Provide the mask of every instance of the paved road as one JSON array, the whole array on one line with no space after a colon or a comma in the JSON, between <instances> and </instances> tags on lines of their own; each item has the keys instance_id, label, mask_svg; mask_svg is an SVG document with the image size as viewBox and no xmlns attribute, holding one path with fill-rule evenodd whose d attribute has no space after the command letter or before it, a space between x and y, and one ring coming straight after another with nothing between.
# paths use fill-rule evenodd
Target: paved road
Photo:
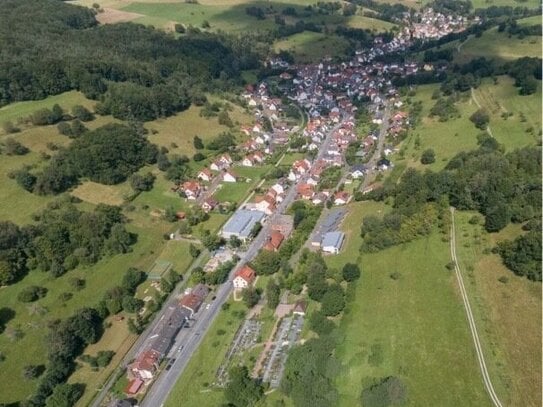
<instances>
[{"instance_id":1,"label":"paved road","mask_svg":"<svg viewBox=\"0 0 543 407\"><path fill-rule=\"evenodd\" d=\"M90 406L97 407L101 406L107 394L115 382L118 373L120 369L125 369L128 365L143 348L144 348L149 337L166 312L169 306L175 305L178 301L178 296L188 281L193 270L198 266L200 266L203 260L207 255L207 250L203 250L198 258L194 261L184 277L184 279L170 295L164 304L160 312L157 313L152 321L142 334L139 337L124 357L118 367L111 376L95 398Z\"/></svg>"},{"instance_id":2,"label":"paved road","mask_svg":"<svg viewBox=\"0 0 543 407\"><path fill-rule=\"evenodd\" d=\"M451 206L451 221L450 244L451 258L455 265L455 271L465 309L477 356L485 387L495 407L503 407L495 391L490 378L485 361L474 318L472 312L467 293L465 288L456 253L455 228L455 221L454 219L455 209Z\"/></svg>"},{"instance_id":3,"label":"paved road","mask_svg":"<svg viewBox=\"0 0 543 407\"><path fill-rule=\"evenodd\" d=\"M375 170L375 166L381 157L389 125L390 110L390 106L391 105L387 104L382 119L383 121L381 125L376 148L373 155L366 165L370 168L364 177L363 181L360 186L359 190L363 192L370 184L373 180L377 171Z\"/></svg>"},{"instance_id":4,"label":"paved road","mask_svg":"<svg viewBox=\"0 0 543 407\"><path fill-rule=\"evenodd\" d=\"M147 407L161 407L165 402L178 379L181 375L209 329L222 306L227 300L232 290L232 283L235 273L246 263L254 258L265 243L271 231L270 226L278 215L283 214L296 197L296 186L306 181L309 174L305 174L295 184L290 187L284 199L278 206L274 214L269 217L258 236L252 242L230 274L227 282L217 288L216 297L210 305L209 310L205 307L197 314L196 319L191 328L181 330L172 349L177 353L176 359L169 370L163 372L155 381L140 406ZM331 143L333 133L342 125L341 121L329 131L319 150L316 159L321 158Z\"/></svg>"}]
</instances>

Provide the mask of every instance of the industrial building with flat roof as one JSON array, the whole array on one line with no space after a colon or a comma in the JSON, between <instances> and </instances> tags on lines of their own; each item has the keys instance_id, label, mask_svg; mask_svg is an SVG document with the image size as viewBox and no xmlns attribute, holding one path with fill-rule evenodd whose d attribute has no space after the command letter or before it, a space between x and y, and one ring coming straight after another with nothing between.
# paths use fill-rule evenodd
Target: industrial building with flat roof
<instances>
[{"instance_id":1,"label":"industrial building with flat roof","mask_svg":"<svg viewBox=\"0 0 543 407\"><path fill-rule=\"evenodd\" d=\"M226 222L221 231L221 236L226 239L234 236L244 241L248 239L253 228L256 223L261 221L265 216L265 213L257 210L252 211L250 210L240 209Z\"/></svg>"},{"instance_id":2,"label":"industrial building with flat roof","mask_svg":"<svg viewBox=\"0 0 543 407\"><path fill-rule=\"evenodd\" d=\"M345 237L344 233L336 231L337 232L329 232L324 235L321 245L321 247L324 252L336 254L339 253Z\"/></svg>"}]
</instances>

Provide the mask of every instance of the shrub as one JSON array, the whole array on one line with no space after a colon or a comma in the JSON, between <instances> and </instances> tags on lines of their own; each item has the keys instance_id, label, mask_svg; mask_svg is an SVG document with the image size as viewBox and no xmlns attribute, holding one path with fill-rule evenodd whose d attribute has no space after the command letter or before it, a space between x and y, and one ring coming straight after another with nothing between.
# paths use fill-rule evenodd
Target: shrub
<instances>
[{"instance_id":1,"label":"shrub","mask_svg":"<svg viewBox=\"0 0 543 407\"><path fill-rule=\"evenodd\" d=\"M37 286L29 286L20 291L17 298L20 302L32 302L44 297L46 296L47 290L46 288Z\"/></svg>"}]
</instances>

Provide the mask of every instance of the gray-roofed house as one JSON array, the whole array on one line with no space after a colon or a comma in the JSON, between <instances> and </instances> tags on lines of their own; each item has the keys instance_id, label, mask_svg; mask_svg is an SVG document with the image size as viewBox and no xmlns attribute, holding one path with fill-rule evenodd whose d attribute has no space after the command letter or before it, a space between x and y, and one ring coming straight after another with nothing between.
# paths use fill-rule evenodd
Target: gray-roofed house
<instances>
[{"instance_id":1,"label":"gray-roofed house","mask_svg":"<svg viewBox=\"0 0 543 407\"><path fill-rule=\"evenodd\" d=\"M324 252L329 253L337 254L340 250L344 240L344 236L345 236L343 232L339 232L329 232L325 234L322 240L321 247Z\"/></svg>"},{"instance_id":2,"label":"gray-roofed house","mask_svg":"<svg viewBox=\"0 0 543 407\"><path fill-rule=\"evenodd\" d=\"M240 209L234 213L234 215L226 222L221 231L221 236L226 239L234 236L244 241L248 239L253 228L256 223L261 221L265 217L265 213L257 210L252 211L250 210Z\"/></svg>"}]
</instances>

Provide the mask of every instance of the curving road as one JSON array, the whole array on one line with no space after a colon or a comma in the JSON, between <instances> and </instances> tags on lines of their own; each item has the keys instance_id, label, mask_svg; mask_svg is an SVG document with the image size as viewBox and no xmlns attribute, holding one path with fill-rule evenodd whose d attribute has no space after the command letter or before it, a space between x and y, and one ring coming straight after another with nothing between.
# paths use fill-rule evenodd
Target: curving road
<instances>
[{"instance_id":1,"label":"curving road","mask_svg":"<svg viewBox=\"0 0 543 407\"><path fill-rule=\"evenodd\" d=\"M465 288L462 275L459 267L456 253L455 230L455 223L454 218L455 208L450 207L451 215L450 249L451 254L451 258L455 266L455 271L465 309L477 356L485 387L490 397L492 402L495 407L503 407L495 391L490 378L485 361L475 322L469 301L469 299Z\"/></svg>"}]
</instances>

